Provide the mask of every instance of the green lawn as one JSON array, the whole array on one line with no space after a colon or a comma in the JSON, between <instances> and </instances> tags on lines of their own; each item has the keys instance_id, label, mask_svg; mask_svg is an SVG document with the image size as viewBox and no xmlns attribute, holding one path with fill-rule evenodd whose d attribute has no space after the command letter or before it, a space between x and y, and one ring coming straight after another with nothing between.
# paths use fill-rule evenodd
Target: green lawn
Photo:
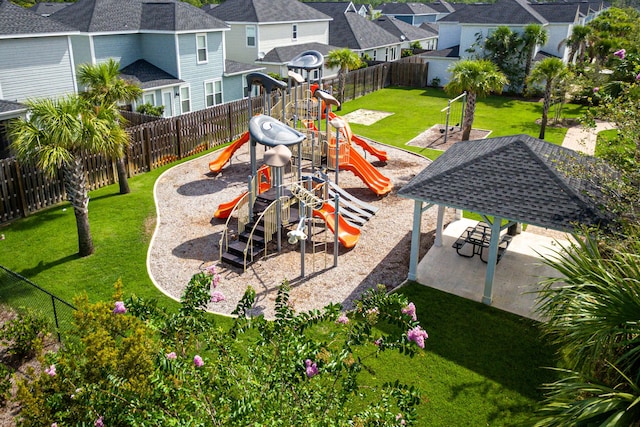
<instances>
[{"instance_id":1,"label":"green lawn","mask_svg":"<svg viewBox=\"0 0 640 427\"><path fill-rule=\"evenodd\" d=\"M366 383L399 379L419 387L425 397L420 409L421 425L518 425L524 423L540 396L538 386L552 377L541 366L554 366L553 350L543 343L533 322L460 298L417 285L410 285L402 290L417 306L420 319L430 335L426 350L412 359L390 353L373 361ZM82 259L77 257L77 239L72 209L65 203L0 228L5 237L0 243L0 264L27 277L65 300L86 291L92 301L110 299L116 279L123 279L125 293L157 298L174 310L177 305L154 287L146 272L146 254L155 223L153 183L168 166L130 179L131 194L119 196L117 184L90 193L89 215L96 251L94 255ZM396 142L366 133L354 124L354 131L377 140L400 146L407 140L438 121L441 105L447 103L442 91L387 89L344 105L343 113L359 108L391 111L416 100L419 104L406 110L402 120L396 115L379 129L395 135ZM490 98L494 114L510 119L494 121L503 125L494 131L509 135L514 118L522 115L523 104L535 112L535 104ZM16 306L28 304L33 298L32 291L8 294L0 289L0 299ZM217 317L221 326L230 325L227 318ZM479 111L490 108L480 103Z\"/></svg>"},{"instance_id":2,"label":"green lawn","mask_svg":"<svg viewBox=\"0 0 640 427\"><path fill-rule=\"evenodd\" d=\"M441 111L447 104L449 97L443 90L431 88L421 89L387 88L346 103L338 114L343 115L361 108L395 113L369 126L350 123L353 132L382 143L412 151L433 159L442 153L441 151L408 146L407 142L435 124L444 124L445 117ZM522 133L538 137L540 128L536 121L542 116L542 103L499 96L478 99L473 128L492 130L490 137L510 135ZM567 128L547 127L545 140L557 144L561 144ZM563 118L574 118L580 116L585 107L569 104L563 108Z\"/></svg>"}]
</instances>

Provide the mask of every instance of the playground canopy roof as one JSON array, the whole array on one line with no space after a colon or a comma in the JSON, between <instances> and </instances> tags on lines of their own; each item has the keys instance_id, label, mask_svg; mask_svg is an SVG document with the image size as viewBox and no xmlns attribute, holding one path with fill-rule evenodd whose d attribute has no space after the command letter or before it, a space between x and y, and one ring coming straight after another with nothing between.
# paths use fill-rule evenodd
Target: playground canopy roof
<instances>
[{"instance_id":1,"label":"playground canopy roof","mask_svg":"<svg viewBox=\"0 0 640 427\"><path fill-rule=\"evenodd\" d=\"M552 229L570 231L576 223L591 225L602 225L610 221L598 202L598 171L606 170L603 164L596 159L527 135L515 135L487 139L461 142L457 143L416 176L397 193L401 196L424 202L447 206Z\"/></svg>"}]
</instances>

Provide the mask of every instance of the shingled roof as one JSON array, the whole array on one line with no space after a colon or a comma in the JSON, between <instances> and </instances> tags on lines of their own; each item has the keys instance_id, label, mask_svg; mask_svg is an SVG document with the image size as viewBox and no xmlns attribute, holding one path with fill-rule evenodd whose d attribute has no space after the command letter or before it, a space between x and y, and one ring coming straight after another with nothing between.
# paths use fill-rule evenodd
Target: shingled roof
<instances>
[{"instance_id":1,"label":"shingled roof","mask_svg":"<svg viewBox=\"0 0 640 427\"><path fill-rule=\"evenodd\" d=\"M144 60L140 59L125 67L120 70L121 74L120 75L121 78L137 84L142 89L146 89L157 88L167 86L175 85L185 82L182 80L177 78Z\"/></svg>"},{"instance_id":2,"label":"shingled roof","mask_svg":"<svg viewBox=\"0 0 640 427\"><path fill-rule=\"evenodd\" d=\"M22 7L16 5L7 0L0 0L0 36L6 35L15 36L28 36L50 34L71 33L77 31L70 27L44 17Z\"/></svg>"},{"instance_id":3,"label":"shingled roof","mask_svg":"<svg viewBox=\"0 0 640 427\"><path fill-rule=\"evenodd\" d=\"M275 48L269 51L262 60L264 62L281 64L290 62L294 58L301 53L310 50L317 51L325 57L330 51L338 49L337 47L315 42L285 46Z\"/></svg>"},{"instance_id":4,"label":"shingled roof","mask_svg":"<svg viewBox=\"0 0 640 427\"><path fill-rule=\"evenodd\" d=\"M531 6L534 10L541 14L548 22L563 23L576 23L580 15L579 9L580 9L579 5L575 3L559 3L555 2L553 3L532 3Z\"/></svg>"},{"instance_id":5,"label":"shingled roof","mask_svg":"<svg viewBox=\"0 0 640 427\"><path fill-rule=\"evenodd\" d=\"M51 18L84 32L123 32L166 31L170 32L227 29L226 24L203 11L187 3L175 0L79 0L79 1L51 15Z\"/></svg>"},{"instance_id":6,"label":"shingled roof","mask_svg":"<svg viewBox=\"0 0 640 427\"><path fill-rule=\"evenodd\" d=\"M28 9L42 16L48 16L58 11L71 4L73 4L69 2L39 2Z\"/></svg>"},{"instance_id":7,"label":"shingled roof","mask_svg":"<svg viewBox=\"0 0 640 427\"><path fill-rule=\"evenodd\" d=\"M462 24L485 24L508 25L545 24L549 22L527 2L524 0L499 0L494 4L480 3L469 4L462 7L456 7L456 11L440 19L439 22L458 22Z\"/></svg>"},{"instance_id":8,"label":"shingled roof","mask_svg":"<svg viewBox=\"0 0 640 427\"><path fill-rule=\"evenodd\" d=\"M277 22L329 21L331 18L306 4L295 0L228 0L214 8L208 8L207 13L226 22L266 23Z\"/></svg>"},{"instance_id":9,"label":"shingled roof","mask_svg":"<svg viewBox=\"0 0 640 427\"><path fill-rule=\"evenodd\" d=\"M329 25L329 44L343 48L347 48L355 50L361 50L368 49L400 43L400 39L376 24L354 12L350 12L344 13L344 3L336 2L313 2L308 5L334 18Z\"/></svg>"},{"instance_id":10,"label":"shingled roof","mask_svg":"<svg viewBox=\"0 0 640 427\"><path fill-rule=\"evenodd\" d=\"M395 36L400 40L403 35L407 41L422 40L438 36L438 34L420 27L409 24L394 17L388 16L383 16L378 18L373 22Z\"/></svg>"},{"instance_id":11,"label":"shingled roof","mask_svg":"<svg viewBox=\"0 0 640 427\"><path fill-rule=\"evenodd\" d=\"M16 102L4 100L0 100L0 119L4 116L9 116L16 115L23 112L26 112L27 108L26 105Z\"/></svg>"},{"instance_id":12,"label":"shingled roof","mask_svg":"<svg viewBox=\"0 0 640 427\"><path fill-rule=\"evenodd\" d=\"M391 3L386 3L380 6L381 14L390 15L420 15L435 14L439 12L433 8L429 4L423 3L401 3L393 2Z\"/></svg>"},{"instance_id":13,"label":"shingled roof","mask_svg":"<svg viewBox=\"0 0 640 427\"><path fill-rule=\"evenodd\" d=\"M571 230L575 222L590 225L607 223L606 215L598 207L598 202L592 196L599 193L596 187L582 175L576 176L563 172L569 165L578 164L592 171L602 166L596 159L527 135L510 136L462 142L455 144L402 188L397 193L403 197L447 206L552 229Z\"/></svg>"},{"instance_id":14,"label":"shingled roof","mask_svg":"<svg viewBox=\"0 0 640 427\"><path fill-rule=\"evenodd\" d=\"M266 68L255 64L248 64L232 60L225 59L225 70L224 75L229 76L247 73L252 72L257 72Z\"/></svg>"}]
</instances>

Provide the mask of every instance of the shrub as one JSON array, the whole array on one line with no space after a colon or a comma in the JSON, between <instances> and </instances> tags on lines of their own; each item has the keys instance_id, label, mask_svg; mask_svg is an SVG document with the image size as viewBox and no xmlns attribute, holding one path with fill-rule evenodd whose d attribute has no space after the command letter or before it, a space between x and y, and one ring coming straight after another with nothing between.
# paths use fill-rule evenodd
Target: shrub
<instances>
[{"instance_id":1,"label":"shrub","mask_svg":"<svg viewBox=\"0 0 640 427\"><path fill-rule=\"evenodd\" d=\"M12 384L11 381L12 371L9 367L2 363L0 363L0 406L4 406L11 395Z\"/></svg>"},{"instance_id":2,"label":"shrub","mask_svg":"<svg viewBox=\"0 0 640 427\"><path fill-rule=\"evenodd\" d=\"M370 291L348 316L335 304L310 312L294 313L289 304L289 287L285 282L279 291L276 302L276 319L272 321L246 315L253 307L256 293L249 287L235 310L237 319L229 332L218 329L204 309L211 301L225 297L217 291L211 292L220 278L214 270L197 273L186 287L179 312L170 314L155 302L133 297L123 302L118 285L113 303L89 304L85 297L78 300L73 344L43 358L48 370L33 380L19 382L18 396L22 406L20 422L22 426L62 425L268 425L342 426L347 425L415 425L415 407L420 401L417 390L397 383L363 387L359 384L360 371L367 369L366 360L384 351L394 350L412 356L427 336L415 320L415 309L400 295L386 295L383 289ZM384 336L373 327L384 324Z\"/></svg>"},{"instance_id":3,"label":"shrub","mask_svg":"<svg viewBox=\"0 0 640 427\"><path fill-rule=\"evenodd\" d=\"M137 107L137 112L141 114L144 114L158 117L162 117L162 116L164 112L164 105L155 106L151 104L147 103L143 104L142 104Z\"/></svg>"},{"instance_id":4,"label":"shrub","mask_svg":"<svg viewBox=\"0 0 640 427\"><path fill-rule=\"evenodd\" d=\"M48 327L48 323L45 317L30 309L21 309L16 317L12 320L4 324L0 333L1 340L8 346L8 353L21 359L35 355L42 346L42 342L47 333Z\"/></svg>"}]
</instances>

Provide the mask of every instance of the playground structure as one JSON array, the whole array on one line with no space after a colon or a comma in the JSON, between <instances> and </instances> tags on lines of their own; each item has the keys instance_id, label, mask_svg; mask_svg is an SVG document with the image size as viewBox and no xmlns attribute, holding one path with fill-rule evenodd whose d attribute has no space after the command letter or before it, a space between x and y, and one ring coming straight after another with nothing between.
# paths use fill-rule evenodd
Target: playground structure
<instances>
[{"instance_id":1,"label":"playground structure","mask_svg":"<svg viewBox=\"0 0 640 427\"><path fill-rule=\"evenodd\" d=\"M252 103L251 93L254 86L259 86L264 100L264 113L251 117L248 131L226 148L209 165L210 172L219 173L241 146L249 142L250 168L247 190L232 200L218 206L214 217L227 220L220 241L220 260L243 269L268 252L270 242L275 241L275 251L282 251L282 234L287 230L288 244L301 244L301 277L305 275L305 243L310 241L314 257L318 247L323 247L325 255L329 242L327 230L333 234L333 265L337 266L339 244L347 248L353 248L359 240L361 227L376 213L377 208L354 197L338 186L338 171L349 170L360 178L379 197L388 194L393 187L391 181L382 174L355 149L352 142L382 161L387 161L386 153L371 146L365 141L353 135L347 122L334 114L330 108L340 103L329 93L322 90L320 85L323 56L314 50L299 54L289 65L288 84L261 73L252 73L247 76L250 112ZM257 145L265 146L263 157L265 165L258 168ZM237 236L232 236L230 219L237 217ZM335 182L329 181L330 171L335 171Z\"/></svg>"},{"instance_id":2,"label":"playground structure","mask_svg":"<svg viewBox=\"0 0 640 427\"><path fill-rule=\"evenodd\" d=\"M444 139L443 144L446 144L449 132L454 130L455 127L459 127L459 130L462 130L467 94L468 93L464 92L453 99L449 99L446 107L441 110L441 115L445 113L444 128L440 128L440 132L444 134ZM453 112L453 119L458 121L456 124L450 127L451 118Z\"/></svg>"}]
</instances>

